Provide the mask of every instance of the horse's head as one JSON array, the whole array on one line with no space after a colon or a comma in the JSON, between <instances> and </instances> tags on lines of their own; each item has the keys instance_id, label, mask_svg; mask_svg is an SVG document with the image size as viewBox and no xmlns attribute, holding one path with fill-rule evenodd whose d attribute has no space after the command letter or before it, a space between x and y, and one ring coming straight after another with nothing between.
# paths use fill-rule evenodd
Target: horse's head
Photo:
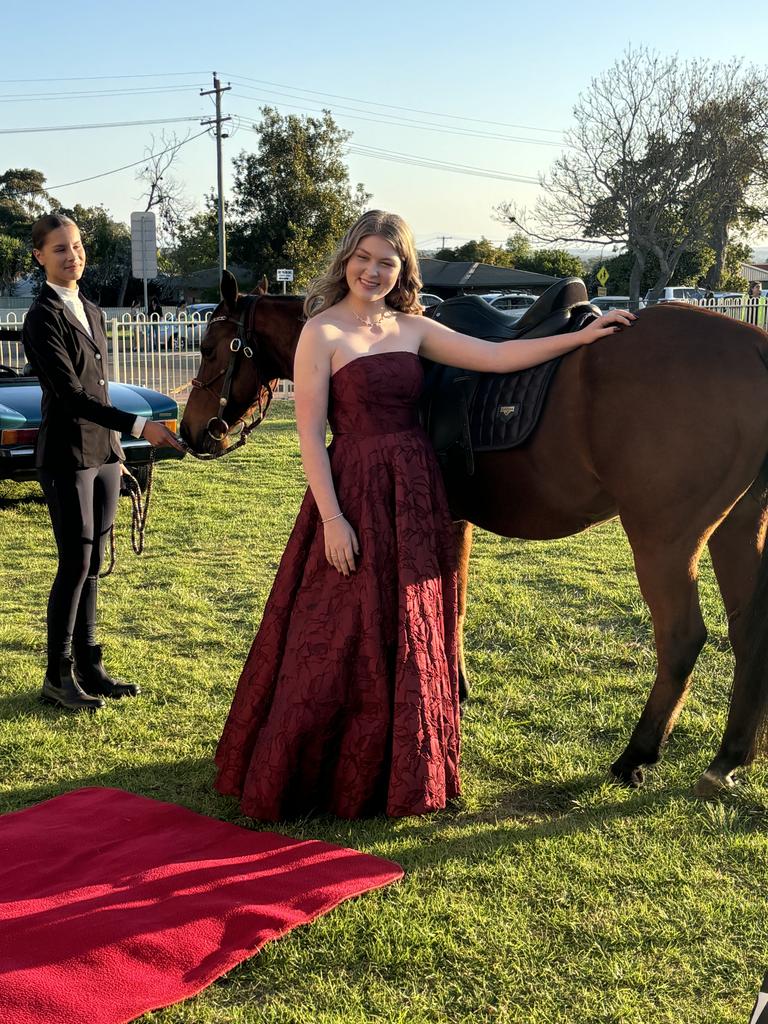
<instances>
[{"instance_id":1,"label":"horse's head","mask_svg":"<svg viewBox=\"0 0 768 1024\"><path fill-rule=\"evenodd\" d=\"M239 295L236 278L225 269L221 285L222 300L211 317L201 343L201 363L181 423L181 435L192 451L200 454L219 455L232 445L240 433L234 428L249 429L260 421L266 411L277 379L292 376L292 357L300 326L295 299L293 299L293 316L288 323L293 329L286 332L281 312L272 308L273 304L285 305L284 298L266 296L266 282L262 282L253 294Z\"/></svg>"}]
</instances>

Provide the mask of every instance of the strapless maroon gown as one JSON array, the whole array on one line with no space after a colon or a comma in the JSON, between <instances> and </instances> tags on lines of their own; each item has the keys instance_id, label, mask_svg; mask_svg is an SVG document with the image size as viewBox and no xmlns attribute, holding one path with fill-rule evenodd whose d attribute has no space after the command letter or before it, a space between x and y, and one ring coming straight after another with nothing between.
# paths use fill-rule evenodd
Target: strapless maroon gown
<instances>
[{"instance_id":1,"label":"strapless maroon gown","mask_svg":"<svg viewBox=\"0 0 768 1024\"><path fill-rule=\"evenodd\" d=\"M355 573L344 578L326 561L322 526L312 494L308 490L280 564L260 626L242 673L216 756L216 789L239 797L245 815L271 821L306 813L327 812L349 819L378 813L399 816L435 811L458 794L460 737L456 642L457 584L452 524L439 467L416 413L423 380L419 357L407 352L386 352L354 359L331 377L329 418L334 437L330 450L331 469L340 505L356 532L361 548Z\"/></svg>"}]
</instances>

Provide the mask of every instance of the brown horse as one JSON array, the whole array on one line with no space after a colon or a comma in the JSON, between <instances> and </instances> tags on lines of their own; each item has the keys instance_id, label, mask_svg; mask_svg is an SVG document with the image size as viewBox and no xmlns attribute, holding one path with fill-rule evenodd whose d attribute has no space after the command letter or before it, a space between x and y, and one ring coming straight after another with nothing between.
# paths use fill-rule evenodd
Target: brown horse
<instances>
[{"instance_id":1,"label":"brown horse","mask_svg":"<svg viewBox=\"0 0 768 1024\"><path fill-rule=\"evenodd\" d=\"M652 616L657 650L657 675L647 703L623 753L611 767L615 777L633 786L643 784L643 767L658 761L688 693L691 673L706 637L697 590L698 562L707 543L728 617L735 671L726 730L718 754L700 779L696 791L703 795L732 785L732 771L751 762L760 749L768 717L768 555L762 557L768 523L768 337L756 327L693 307L662 305L642 311L633 327L614 338L575 351L562 359L536 432L516 449L477 455L471 486L447 487L458 525L461 626L466 612L466 587L472 523L503 536L542 540L567 536L619 515L632 548L638 580ZM193 451L218 454L231 443L226 426L247 416L277 378L291 379L295 348L303 322L298 298L240 296L230 274L222 284L223 299L204 337L199 377L184 414L180 431ZM233 353L231 342L238 336L247 347ZM219 401L224 380L228 382L224 407Z\"/></svg>"}]
</instances>

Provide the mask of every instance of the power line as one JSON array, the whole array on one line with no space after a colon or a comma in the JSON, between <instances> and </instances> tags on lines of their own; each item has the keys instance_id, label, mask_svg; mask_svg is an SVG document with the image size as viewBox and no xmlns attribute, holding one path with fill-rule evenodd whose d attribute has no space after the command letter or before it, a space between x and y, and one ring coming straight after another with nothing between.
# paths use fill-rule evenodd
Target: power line
<instances>
[{"instance_id":1,"label":"power line","mask_svg":"<svg viewBox=\"0 0 768 1024\"><path fill-rule=\"evenodd\" d=\"M373 147L351 144L348 146L349 152L378 159L464 174L528 184L539 184L539 179L532 177L468 165L438 160L411 154L395 153Z\"/></svg>"},{"instance_id":2,"label":"power line","mask_svg":"<svg viewBox=\"0 0 768 1024\"><path fill-rule=\"evenodd\" d=\"M84 178L43 188L33 188L10 192L1 192L0 197L5 198L56 191L62 188L102 178L146 163L149 157L145 157L140 160L94 175ZM168 147L164 150L151 156L160 157L169 152L174 151L202 136L208 134L208 129Z\"/></svg>"},{"instance_id":3,"label":"power line","mask_svg":"<svg viewBox=\"0 0 768 1024\"><path fill-rule=\"evenodd\" d=\"M380 125L384 124L396 127L417 128L422 131L453 135L551 147L562 149L563 144L552 141L502 135L497 133L480 131L465 128L434 125L433 123L403 118L396 120L374 111L368 112L374 116L366 116L361 113L336 112L342 108L337 108L331 112L342 118L350 118ZM278 106L313 112L321 112L326 108L279 102ZM247 100L260 100L267 103L271 102L268 98L243 96L239 93L233 93L237 98Z\"/></svg>"},{"instance_id":4,"label":"power line","mask_svg":"<svg viewBox=\"0 0 768 1024\"><path fill-rule=\"evenodd\" d=\"M127 121L103 123L93 123L77 125L42 126L38 127L16 128L6 128L0 129L0 135L30 133L83 130L133 126L143 126L189 122L199 122L199 115L189 117L182 117L148 120Z\"/></svg>"},{"instance_id":5,"label":"power line","mask_svg":"<svg viewBox=\"0 0 768 1024\"><path fill-rule=\"evenodd\" d=\"M81 179L53 186L49 186L45 189L39 191L51 191L94 180L108 176L140 165L147 162L148 159L162 156L169 152L176 151L191 142L209 133L207 129L205 130L175 144L170 146L158 153L154 153L149 157L145 157L140 160L127 164L109 171L104 172Z\"/></svg>"},{"instance_id":6,"label":"power line","mask_svg":"<svg viewBox=\"0 0 768 1024\"><path fill-rule=\"evenodd\" d=\"M158 94L176 92L187 92L195 86L194 82L184 86L160 86L143 88L116 90L93 90L73 92L58 92L27 94L7 94L0 97L0 102L33 102L39 100L48 101L56 99L95 99L137 95Z\"/></svg>"},{"instance_id":7,"label":"power line","mask_svg":"<svg viewBox=\"0 0 768 1024\"><path fill-rule=\"evenodd\" d=\"M359 144L350 143L347 148L349 152L359 155L401 163L452 172L529 184L539 184L539 179L532 176L517 175L512 173L451 162L438 160L414 154L402 153ZM235 115L235 121L258 135L257 130L239 115Z\"/></svg>"},{"instance_id":8,"label":"power line","mask_svg":"<svg viewBox=\"0 0 768 1024\"><path fill-rule=\"evenodd\" d=\"M177 72L173 73L165 72L123 75L79 76L51 78L4 79L0 79L0 84L24 84L50 82L89 81L125 80L134 79L159 78L181 77L207 74L203 71L195 71L191 72Z\"/></svg>"},{"instance_id":9,"label":"power line","mask_svg":"<svg viewBox=\"0 0 768 1024\"><path fill-rule=\"evenodd\" d=\"M292 89L296 92L329 97L335 99L342 99L370 106L377 106L414 113L486 124L516 129L539 131L555 134L562 134L562 130L537 127L483 119L395 105L371 100L363 100L359 98L321 92L316 90L303 89L288 85L236 75L232 75L231 78L237 78L247 82L253 82L260 85L275 86L280 89Z\"/></svg>"}]
</instances>

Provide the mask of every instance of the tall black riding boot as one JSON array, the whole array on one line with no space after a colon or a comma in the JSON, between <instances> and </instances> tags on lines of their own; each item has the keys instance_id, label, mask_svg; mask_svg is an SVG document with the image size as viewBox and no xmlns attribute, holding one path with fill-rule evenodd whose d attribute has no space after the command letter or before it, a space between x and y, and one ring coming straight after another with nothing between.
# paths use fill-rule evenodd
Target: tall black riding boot
<instances>
[{"instance_id":1,"label":"tall black riding boot","mask_svg":"<svg viewBox=\"0 0 768 1024\"><path fill-rule=\"evenodd\" d=\"M102 649L100 645L90 645L85 647L79 647L75 649L75 673L77 681L86 694L101 698L119 699L123 697L136 697L140 692L139 685L110 677L103 666L102 655Z\"/></svg>"},{"instance_id":2,"label":"tall black riding boot","mask_svg":"<svg viewBox=\"0 0 768 1024\"><path fill-rule=\"evenodd\" d=\"M43 684L41 695L42 699L68 710L77 711L95 711L105 706L104 700L99 696L86 693L81 687L73 676L73 660L69 657L61 657L58 672L54 675L50 669L46 673Z\"/></svg>"}]
</instances>

